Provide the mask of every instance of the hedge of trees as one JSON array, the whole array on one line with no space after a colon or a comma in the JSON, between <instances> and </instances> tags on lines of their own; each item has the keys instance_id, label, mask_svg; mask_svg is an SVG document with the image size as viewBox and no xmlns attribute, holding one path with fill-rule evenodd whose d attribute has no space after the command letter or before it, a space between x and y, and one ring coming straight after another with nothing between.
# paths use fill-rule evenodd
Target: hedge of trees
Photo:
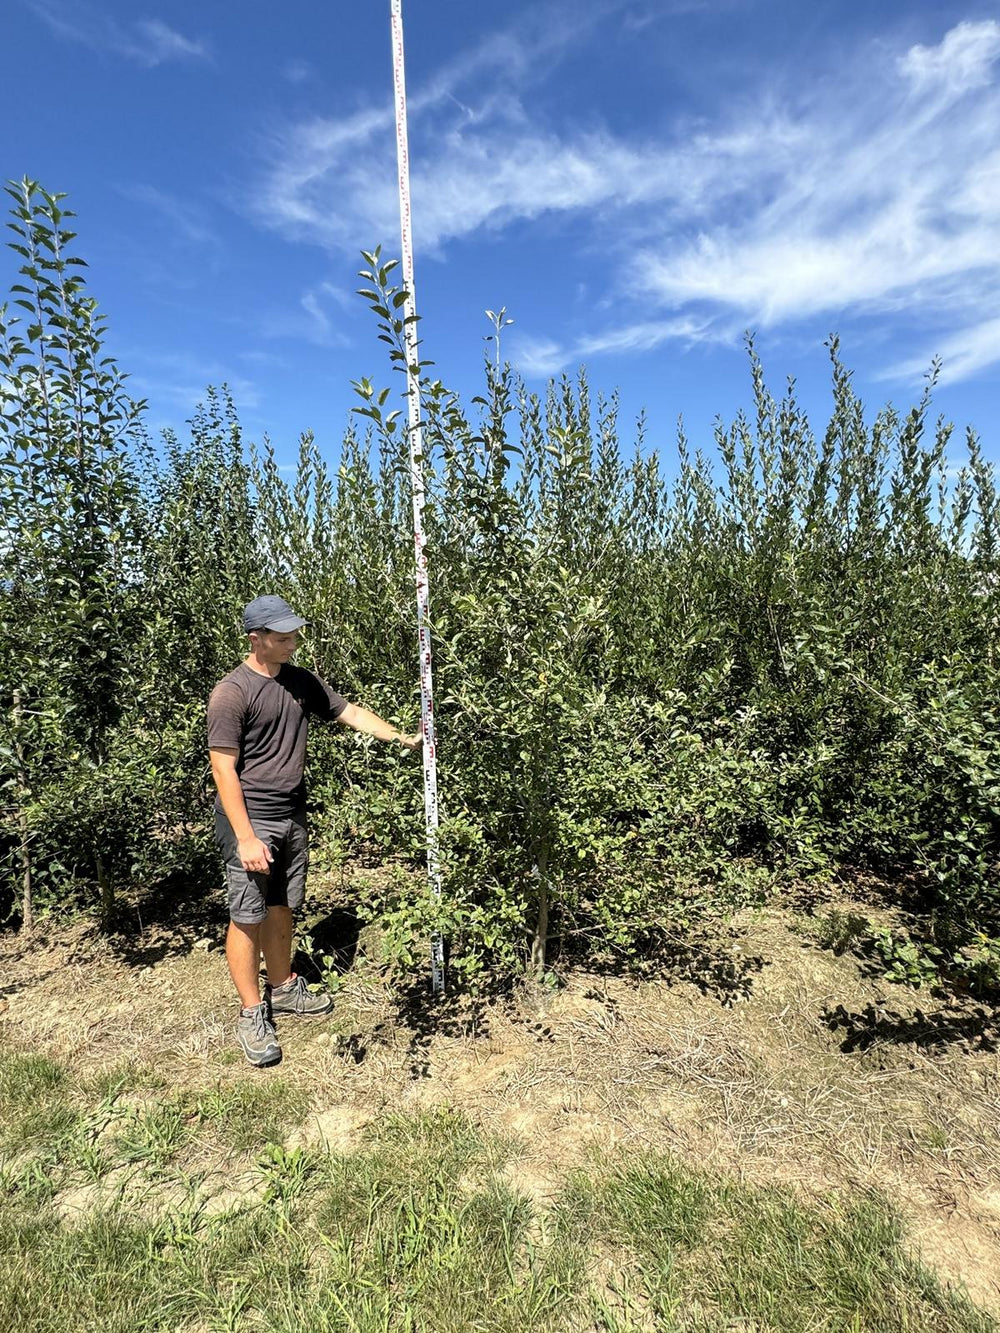
<instances>
[{"instance_id":1,"label":"hedge of trees","mask_svg":"<svg viewBox=\"0 0 1000 1333\"><path fill-rule=\"evenodd\" d=\"M509 366L487 359L483 394L467 406L423 369L445 898L436 906L418 875L392 874L366 909L379 917L391 956L418 957L433 924L451 941L451 974L473 984L486 971L515 971L557 949L632 955L651 950L697 915L764 898L784 882L867 869L894 881L942 939L1000 934L1000 752L998 648L1000 508L994 474L971 430L962 443L931 412L931 388L904 414L888 406L867 418L832 340L832 416L817 435L788 388L774 398L751 343L752 408L693 451L682 432L667 463L638 430L625 448L614 396L594 395L584 373L531 393ZM315 623L300 657L348 695L412 727L419 717L406 436L381 383L400 390L402 324L392 265L369 255L364 292L390 350L385 376L358 380L359 412L332 467L304 433L294 477L286 480L267 442L247 446L228 393L209 389L185 437L146 438L143 407L104 348L104 321L86 287L62 199L25 180L10 185L18 273L0 317L0 621L5 649L0 660L0 852L11 926L21 920L27 872L34 907L89 903L112 915L116 894L178 878L207 893L218 878L209 841L203 718L208 690L240 655L239 607L262 590L279 591ZM419 766L339 729L315 735L311 771L317 852L420 864L423 823Z\"/></svg>"}]
</instances>

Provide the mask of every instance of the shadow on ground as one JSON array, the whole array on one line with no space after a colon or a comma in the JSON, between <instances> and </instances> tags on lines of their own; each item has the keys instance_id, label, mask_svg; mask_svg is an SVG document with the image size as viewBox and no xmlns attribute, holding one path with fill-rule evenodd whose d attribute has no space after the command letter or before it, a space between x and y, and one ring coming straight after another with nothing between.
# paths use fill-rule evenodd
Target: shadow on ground
<instances>
[{"instance_id":1,"label":"shadow on ground","mask_svg":"<svg viewBox=\"0 0 1000 1333\"><path fill-rule=\"evenodd\" d=\"M313 952L307 953L298 948L292 963L293 969L311 981L321 981L323 973L322 959L331 958L333 963L327 969L341 975L347 973L353 965L357 952L362 923L357 914L348 908L334 908L318 918L306 917L303 934L311 939ZM299 935L296 942L301 946L303 936Z\"/></svg>"},{"instance_id":2,"label":"shadow on ground","mask_svg":"<svg viewBox=\"0 0 1000 1333\"><path fill-rule=\"evenodd\" d=\"M228 912L216 874L210 878L180 874L169 877L131 901L119 903L107 936L111 949L123 962L133 967L153 966L167 958L189 953L197 942L206 938L222 944L228 921Z\"/></svg>"},{"instance_id":3,"label":"shadow on ground","mask_svg":"<svg viewBox=\"0 0 1000 1333\"><path fill-rule=\"evenodd\" d=\"M57 965L44 971L31 974L27 974L17 981L6 981L0 984L0 1001L5 1001L22 991L43 984L61 970L61 965ZM48 941L45 935L32 935L30 942L25 945L26 949L33 948L44 948Z\"/></svg>"},{"instance_id":4,"label":"shadow on ground","mask_svg":"<svg viewBox=\"0 0 1000 1333\"><path fill-rule=\"evenodd\" d=\"M212 874L197 879L185 874L171 877L132 900L120 902L107 934L108 943L121 961L133 967L150 967L168 958L188 954L199 941L207 939L222 947L230 919L216 866ZM313 941L313 956L298 951L292 967L312 980L320 980L320 967L316 959L324 954L333 958L332 970L340 974L348 971L354 962L362 923L349 907L324 907L318 917L303 913L301 919Z\"/></svg>"},{"instance_id":5,"label":"shadow on ground","mask_svg":"<svg viewBox=\"0 0 1000 1333\"><path fill-rule=\"evenodd\" d=\"M434 1038L481 1038L489 1036L488 1005L495 996L434 995L429 980L421 979L398 991L395 1011L392 1016L377 1024L371 1034L371 1040L392 1043L398 1040L399 1034L405 1034L410 1076L413 1080L431 1077L429 1049Z\"/></svg>"},{"instance_id":6,"label":"shadow on ground","mask_svg":"<svg viewBox=\"0 0 1000 1333\"><path fill-rule=\"evenodd\" d=\"M910 1014L903 1014L870 1004L861 1012L850 1012L840 1005L823 1013L822 1018L831 1031L845 1033L840 1049L844 1052L866 1051L883 1044L910 1045L929 1050L955 1046L971 1051L994 1053L1000 1049L1000 1014L980 1007L957 1010L943 1009L929 1013L919 1009Z\"/></svg>"},{"instance_id":7,"label":"shadow on ground","mask_svg":"<svg viewBox=\"0 0 1000 1333\"><path fill-rule=\"evenodd\" d=\"M693 938L661 937L643 942L634 954L626 958L613 955L602 958L581 952L578 959L572 950L558 958L558 963L573 968L577 963L589 973L639 981L654 980L695 985L704 996L715 999L724 1007L748 1000L753 993L754 979L769 962L759 954L748 955L729 947L726 941Z\"/></svg>"},{"instance_id":8,"label":"shadow on ground","mask_svg":"<svg viewBox=\"0 0 1000 1333\"><path fill-rule=\"evenodd\" d=\"M537 1018L525 1020L521 1024L528 1040L551 1043L556 1038L544 1019L550 992L526 979L519 984L507 976L477 995L433 995L428 977L421 977L398 991L394 1014L372 1029L371 1041L392 1043L405 1033L410 1076L415 1079L431 1077L429 1051L434 1038L480 1038L489 1036L488 1007L507 1000L512 1015L534 1008ZM619 981L656 979L696 985L701 992L726 1007L751 996L754 977L768 964L760 955L744 956L720 946L686 941L660 942L659 954L623 962L609 959L604 969L589 957L581 961L589 975L611 974ZM563 954L553 961L556 969L572 969L575 960ZM533 993L538 1003L529 1002Z\"/></svg>"}]
</instances>

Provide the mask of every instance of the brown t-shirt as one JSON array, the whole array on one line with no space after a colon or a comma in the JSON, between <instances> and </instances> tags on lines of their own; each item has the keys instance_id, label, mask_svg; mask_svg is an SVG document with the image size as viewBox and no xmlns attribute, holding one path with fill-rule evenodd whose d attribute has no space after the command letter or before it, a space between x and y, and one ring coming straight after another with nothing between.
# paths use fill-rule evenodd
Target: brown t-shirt
<instances>
[{"instance_id":1,"label":"brown t-shirt","mask_svg":"<svg viewBox=\"0 0 1000 1333\"><path fill-rule=\"evenodd\" d=\"M287 663L282 665L275 677L264 676L242 663L213 689L208 706L208 747L238 750L236 767L249 815L285 816L302 809L305 801L304 773L309 717L335 720L347 706L347 701L311 671Z\"/></svg>"}]
</instances>

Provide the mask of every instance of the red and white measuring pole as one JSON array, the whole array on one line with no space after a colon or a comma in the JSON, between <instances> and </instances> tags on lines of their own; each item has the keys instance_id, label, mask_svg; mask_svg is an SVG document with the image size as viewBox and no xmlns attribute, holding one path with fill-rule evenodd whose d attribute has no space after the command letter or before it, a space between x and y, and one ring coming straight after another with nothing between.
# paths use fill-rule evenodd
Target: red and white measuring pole
<instances>
[{"instance_id":1,"label":"red and white measuring pole","mask_svg":"<svg viewBox=\"0 0 1000 1333\"><path fill-rule=\"evenodd\" d=\"M439 899L442 891L438 841L439 816L437 788L435 724L433 711L432 658L429 622L429 574L423 525L424 489L419 358L415 304L403 35L401 0L391 0L391 17L393 53L403 281L406 292L404 330L409 400L410 471L412 488L418 634L423 745L425 810L428 874L431 892ZM431 941L432 988L436 995L444 991L444 958L442 937L436 932Z\"/></svg>"}]
</instances>

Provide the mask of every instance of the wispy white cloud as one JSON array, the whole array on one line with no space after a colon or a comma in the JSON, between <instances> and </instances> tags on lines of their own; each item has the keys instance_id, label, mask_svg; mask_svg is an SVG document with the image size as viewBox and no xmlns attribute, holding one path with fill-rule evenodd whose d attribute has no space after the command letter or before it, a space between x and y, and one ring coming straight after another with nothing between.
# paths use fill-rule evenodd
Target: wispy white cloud
<instances>
[{"instance_id":1,"label":"wispy white cloud","mask_svg":"<svg viewBox=\"0 0 1000 1333\"><path fill-rule=\"evenodd\" d=\"M561 53L582 40L603 18L628 6L628 0L592 0L584 14L565 0L552 0L527 12L517 32L497 32L471 50L449 61L408 95L408 114L415 141L422 125L436 141L436 150L413 175L419 244L434 247L483 225L500 226L517 216L536 216L546 208L539 190L527 191L520 175L540 168L565 207L577 197L573 177L584 191L594 166L570 144L559 162L560 145L557 139L542 135L534 142L517 93L548 70ZM337 118L314 118L277 131L265 149L270 163L255 189L249 205L260 220L294 238L315 241L355 253L360 248L397 234L394 108L390 101ZM506 135L510 153L495 152L500 136ZM600 201L601 188L592 184L587 199Z\"/></svg>"},{"instance_id":2,"label":"wispy white cloud","mask_svg":"<svg viewBox=\"0 0 1000 1333\"><path fill-rule=\"evenodd\" d=\"M887 368L881 375L881 379L917 382L926 374L933 355L939 356L943 365L939 381L942 385L960 381L1000 361L1000 317L986 319L948 335L937 346L934 353L913 357Z\"/></svg>"},{"instance_id":3,"label":"wispy white cloud","mask_svg":"<svg viewBox=\"0 0 1000 1333\"><path fill-rule=\"evenodd\" d=\"M344 331L335 316L334 310L342 312L353 304L350 296L339 287L328 281L323 281L304 291L298 304L308 319L303 332L307 339L322 346L350 346L350 339Z\"/></svg>"},{"instance_id":4,"label":"wispy white cloud","mask_svg":"<svg viewBox=\"0 0 1000 1333\"><path fill-rule=\"evenodd\" d=\"M864 93L865 69L859 68L850 108L815 103L799 121L800 138L792 171L774 171L775 158L766 135L758 145L759 173L771 172L775 187L761 205L744 212L725 207L728 185L706 180L711 223L687 241L664 236L638 252L633 285L670 308L704 307L769 327L816 316L838 319L862 314L909 318L909 336L923 339L922 366L939 352L945 360L944 380L968 377L1000 358L988 334L1000 295L1000 91L989 77L1000 54L1000 24L991 21L955 27L936 47L913 47L896 62L901 82Z\"/></svg>"},{"instance_id":5,"label":"wispy white cloud","mask_svg":"<svg viewBox=\"0 0 1000 1333\"><path fill-rule=\"evenodd\" d=\"M189 39L159 19L139 20L134 26L140 40L136 45L137 57L151 64L158 64L171 59L199 59L207 57L208 51L203 42Z\"/></svg>"},{"instance_id":6,"label":"wispy white cloud","mask_svg":"<svg viewBox=\"0 0 1000 1333\"><path fill-rule=\"evenodd\" d=\"M86 45L92 49L126 58L150 69L170 61L207 59L210 54L205 42L187 37L157 17L121 22L102 8L85 0L25 0L29 8L59 37Z\"/></svg>"},{"instance_id":7,"label":"wispy white cloud","mask_svg":"<svg viewBox=\"0 0 1000 1333\"><path fill-rule=\"evenodd\" d=\"M678 121L654 138L623 137L606 129L567 130L524 114L525 88L571 46L574 36L540 5L533 34L504 33L449 65L416 92L410 106L415 229L421 249L440 252L455 239L547 216L585 221L591 258L601 247L608 258L606 292L627 315L605 331L591 327L570 337L518 337L525 362L541 372L577 357L658 345L661 341L722 338L747 325L786 329L799 321L866 317L895 320L926 360L940 350L951 378L974 374L999 358L989 332L1000 298L1000 22L960 21L933 43L892 49L887 41L857 49L832 78L783 87L774 79L697 127ZM288 235L348 251L395 237L397 224L391 105L293 126L279 136L253 205L263 221Z\"/></svg>"},{"instance_id":8,"label":"wispy white cloud","mask_svg":"<svg viewBox=\"0 0 1000 1333\"><path fill-rule=\"evenodd\" d=\"M991 81L993 64L1000 56L1000 25L992 21L977 22L963 21L950 30L937 46L913 45L898 61L899 68L919 92L938 87L952 94L987 85Z\"/></svg>"},{"instance_id":9,"label":"wispy white cloud","mask_svg":"<svg viewBox=\"0 0 1000 1333\"><path fill-rule=\"evenodd\" d=\"M709 320L682 315L677 317L643 321L619 327L613 327L563 343L551 338L513 337L511 359L522 373L529 377L549 377L600 355L650 351L670 341L685 347L708 341L732 342L736 332L712 324Z\"/></svg>"},{"instance_id":10,"label":"wispy white cloud","mask_svg":"<svg viewBox=\"0 0 1000 1333\"><path fill-rule=\"evenodd\" d=\"M324 308L318 292L314 290L309 290L300 298L300 306L307 315L314 333L314 340L323 343L329 343L332 332L332 324L328 314Z\"/></svg>"},{"instance_id":11,"label":"wispy white cloud","mask_svg":"<svg viewBox=\"0 0 1000 1333\"><path fill-rule=\"evenodd\" d=\"M645 3L630 4L622 15L622 25L628 32L641 32L653 26L685 15L732 9L746 2L746 0L654 0L650 3L646 0Z\"/></svg>"},{"instance_id":12,"label":"wispy white cloud","mask_svg":"<svg viewBox=\"0 0 1000 1333\"><path fill-rule=\"evenodd\" d=\"M286 358L276 353L259 349L251 349L237 353L238 359L257 365L287 369L289 364Z\"/></svg>"},{"instance_id":13,"label":"wispy white cloud","mask_svg":"<svg viewBox=\"0 0 1000 1333\"><path fill-rule=\"evenodd\" d=\"M218 247L222 244L221 239L208 222L203 210L195 204L182 200L165 190L145 183L121 187L120 191L124 196L149 208L168 228L174 237L195 245Z\"/></svg>"},{"instance_id":14,"label":"wispy white cloud","mask_svg":"<svg viewBox=\"0 0 1000 1333\"><path fill-rule=\"evenodd\" d=\"M281 68L281 75L284 80L293 84L299 84L307 81L314 77L315 69L308 61L301 59L290 59Z\"/></svg>"},{"instance_id":15,"label":"wispy white cloud","mask_svg":"<svg viewBox=\"0 0 1000 1333\"><path fill-rule=\"evenodd\" d=\"M251 410L259 406L260 396L257 384L228 365L218 361L204 360L187 353L145 354L141 352L133 352L133 360L145 369L129 377L129 389L147 398L154 412L168 406L173 411L190 412L205 399L207 386L227 384L239 409Z\"/></svg>"},{"instance_id":16,"label":"wispy white cloud","mask_svg":"<svg viewBox=\"0 0 1000 1333\"><path fill-rule=\"evenodd\" d=\"M300 292L294 303L268 312L262 319L257 330L258 336L271 340L288 339L307 342L323 348L340 348L350 346L352 341L344 326L343 312L352 308L357 300L331 281L319 281Z\"/></svg>"}]
</instances>

